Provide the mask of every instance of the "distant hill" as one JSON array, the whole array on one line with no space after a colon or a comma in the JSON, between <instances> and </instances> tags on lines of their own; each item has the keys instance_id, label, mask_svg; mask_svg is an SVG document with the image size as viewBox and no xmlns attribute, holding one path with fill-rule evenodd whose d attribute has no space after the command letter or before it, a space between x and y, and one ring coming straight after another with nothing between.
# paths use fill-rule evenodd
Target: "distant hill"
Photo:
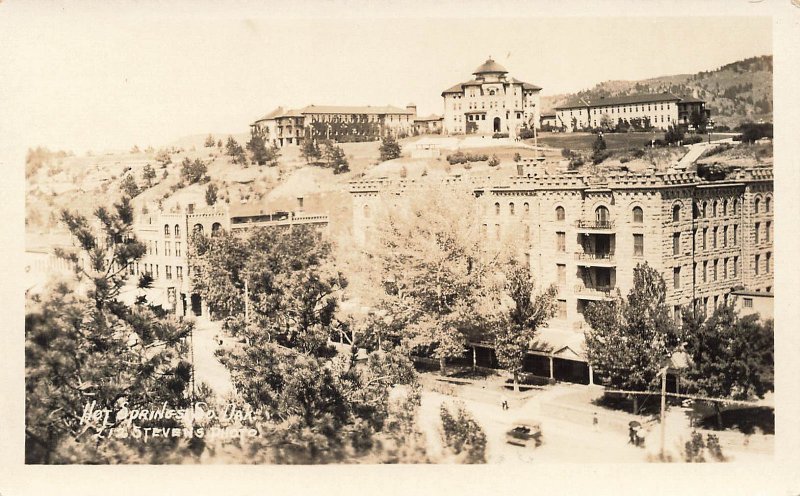
<instances>
[{"instance_id":1,"label":"distant hill","mask_svg":"<svg viewBox=\"0 0 800 496\"><path fill-rule=\"evenodd\" d=\"M583 90L578 93L542 96L542 108L547 111L578 97L587 97L593 100L600 97L621 96L640 93L655 93L670 92L679 96L694 96L705 100L715 122L733 127L744 121L772 121L773 103L773 58L770 54L746 59L728 64L714 70L700 72L696 74L684 74L664 76L636 81L608 81L600 83L591 89Z\"/></svg>"}]
</instances>

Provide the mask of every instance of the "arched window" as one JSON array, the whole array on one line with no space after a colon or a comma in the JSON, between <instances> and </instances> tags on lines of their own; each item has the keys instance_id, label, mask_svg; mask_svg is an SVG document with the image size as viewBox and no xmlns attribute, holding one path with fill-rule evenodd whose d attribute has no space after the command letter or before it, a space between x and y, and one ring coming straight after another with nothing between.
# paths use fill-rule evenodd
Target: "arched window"
<instances>
[{"instance_id":1,"label":"arched window","mask_svg":"<svg viewBox=\"0 0 800 496\"><path fill-rule=\"evenodd\" d=\"M496 215L500 215L500 206L499 202L496 202L495 205L495 213Z\"/></svg>"},{"instance_id":2,"label":"arched window","mask_svg":"<svg viewBox=\"0 0 800 496\"><path fill-rule=\"evenodd\" d=\"M494 91L493 89L489 91L490 96L491 95L495 95L495 89Z\"/></svg>"},{"instance_id":3,"label":"arched window","mask_svg":"<svg viewBox=\"0 0 800 496\"><path fill-rule=\"evenodd\" d=\"M673 206L672 213L672 222L676 222L680 220L680 216L681 206L680 204L677 204Z\"/></svg>"},{"instance_id":4,"label":"arched window","mask_svg":"<svg viewBox=\"0 0 800 496\"><path fill-rule=\"evenodd\" d=\"M174 227L174 235L175 237L179 237L180 235L180 227L177 223Z\"/></svg>"},{"instance_id":5,"label":"arched window","mask_svg":"<svg viewBox=\"0 0 800 496\"><path fill-rule=\"evenodd\" d=\"M510 202L509 205L509 209L510 215L515 215L515 206L513 202Z\"/></svg>"},{"instance_id":6,"label":"arched window","mask_svg":"<svg viewBox=\"0 0 800 496\"><path fill-rule=\"evenodd\" d=\"M723 200L722 203L722 214L723 216L727 216L728 212L728 202L727 200Z\"/></svg>"},{"instance_id":7,"label":"arched window","mask_svg":"<svg viewBox=\"0 0 800 496\"><path fill-rule=\"evenodd\" d=\"M563 207L559 205L556 209L556 220L559 221L564 221L565 219L565 211Z\"/></svg>"},{"instance_id":8,"label":"arched window","mask_svg":"<svg viewBox=\"0 0 800 496\"><path fill-rule=\"evenodd\" d=\"M765 212L770 212L771 208L771 197L766 197L765 200Z\"/></svg>"},{"instance_id":9,"label":"arched window","mask_svg":"<svg viewBox=\"0 0 800 496\"><path fill-rule=\"evenodd\" d=\"M216 222L212 224L212 236L216 236L221 231L222 227L220 223Z\"/></svg>"},{"instance_id":10,"label":"arched window","mask_svg":"<svg viewBox=\"0 0 800 496\"><path fill-rule=\"evenodd\" d=\"M718 205L718 203L715 199L712 204L712 217L716 217L718 213L717 209Z\"/></svg>"},{"instance_id":11,"label":"arched window","mask_svg":"<svg viewBox=\"0 0 800 496\"><path fill-rule=\"evenodd\" d=\"M707 202L704 201L702 204L702 217L705 218L707 217Z\"/></svg>"},{"instance_id":12,"label":"arched window","mask_svg":"<svg viewBox=\"0 0 800 496\"><path fill-rule=\"evenodd\" d=\"M754 213L759 213L760 209L760 204L761 200L760 198L756 198L754 204Z\"/></svg>"},{"instance_id":13,"label":"arched window","mask_svg":"<svg viewBox=\"0 0 800 496\"><path fill-rule=\"evenodd\" d=\"M633 208L633 222L637 224L639 224L643 223L643 211L641 207L637 206Z\"/></svg>"},{"instance_id":14,"label":"arched window","mask_svg":"<svg viewBox=\"0 0 800 496\"><path fill-rule=\"evenodd\" d=\"M170 234L170 229L169 225L164 225L164 234L165 236L169 236Z\"/></svg>"},{"instance_id":15,"label":"arched window","mask_svg":"<svg viewBox=\"0 0 800 496\"><path fill-rule=\"evenodd\" d=\"M369 218L370 214L369 205L364 205L363 208L363 215L365 218Z\"/></svg>"},{"instance_id":16,"label":"arched window","mask_svg":"<svg viewBox=\"0 0 800 496\"><path fill-rule=\"evenodd\" d=\"M202 235L204 230L202 224L198 224L200 223L193 225L193 232L196 234L200 234Z\"/></svg>"},{"instance_id":17,"label":"arched window","mask_svg":"<svg viewBox=\"0 0 800 496\"><path fill-rule=\"evenodd\" d=\"M529 203L525 202L523 206L524 208L524 213L529 213L530 211L530 207Z\"/></svg>"},{"instance_id":18,"label":"arched window","mask_svg":"<svg viewBox=\"0 0 800 496\"><path fill-rule=\"evenodd\" d=\"M596 214L596 222L603 224L609 222L609 213L608 209L604 206L598 206L595 212Z\"/></svg>"},{"instance_id":19,"label":"arched window","mask_svg":"<svg viewBox=\"0 0 800 496\"><path fill-rule=\"evenodd\" d=\"M700 216L700 208L701 208L699 203L695 202L694 204L693 202L693 217L694 219L698 219Z\"/></svg>"},{"instance_id":20,"label":"arched window","mask_svg":"<svg viewBox=\"0 0 800 496\"><path fill-rule=\"evenodd\" d=\"M733 202L733 215L737 215L738 211L738 199L734 199Z\"/></svg>"}]
</instances>

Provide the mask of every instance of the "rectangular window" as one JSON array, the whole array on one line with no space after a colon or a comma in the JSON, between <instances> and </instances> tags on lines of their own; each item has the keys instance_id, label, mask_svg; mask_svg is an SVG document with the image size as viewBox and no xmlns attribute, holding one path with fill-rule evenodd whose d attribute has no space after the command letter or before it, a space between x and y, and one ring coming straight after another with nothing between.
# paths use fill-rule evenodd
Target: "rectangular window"
<instances>
[{"instance_id":1,"label":"rectangular window","mask_svg":"<svg viewBox=\"0 0 800 496\"><path fill-rule=\"evenodd\" d=\"M753 306L753 299L751 298L743 298L743 306L746 308L752 308Z\"/></svg>"},{"instance_id":2,"label":"rectangular window","mask_svg":"<svg viewBox=\"0 0 800 496\"><path fill-rule=\"evenodd\" d=\"M165 268L165 276L167 280L171 280L172 278L172 267L168 265L166 265Z\"/></svg>"},{"instance_id":3,"label":"rectangular window","mask_svg":"<svg viewBox=\"0 0 800 496\"><path fill-rule=\"evenodd\" d=\"M707 236L708 228L703 228L702 235L702 248L704 251L707 250Z\"/></svg>"},{"instance_id":4,"label":"rectangular window","mask_svg":"<svg viewBox=\"0 0 800 496\"><path fill-rule=\"evenodd\" d=\"M733 227L733 246L737 246L738 244L738 225L734 224Z\"/></svg>"},{"instance_id":5,"label":"rectangular window","mask_svg":"<svg viewBox=\"0 0 800 496\"><path fill-rule=\"evenodd\" d=\"M157 255L158 255L158 245L157 241L154 241L154 254Z\"/></svg>"},{"instance_id":6,"label":"rectangular window","mask_svg":"<svg viewBox=\"0 0 800 496\"><path fill-rule=\"evenodd\" d=\"M759 275L760 271L760 255L755 255L754 263L755 267L754 266L755 275Z\"/></svg>"},{"instance_id":7,"label":"rectangular window","mask_svg":"<svg viewBox=\"0 0 800 496\"><path fill-rule=\"evenodd\" d=\"M566 300L558 300L557 307L558 305L558 318L563 320L567 318L567 304Z\"/></svg>"},{"instance_id":8,"label":"rectangular window","mask_svg":"<svg viewBox=\"0 0 800 496\"><path fill-rule=\"evenodd\" d=\"M561 285L565 285L566 283L566 265L564 264L557 264L557 268L558 284Z\"/></svg>"},{"instance_id":9,"label":"rectangular window","mask_svg":"<svg viewBox=\"0 0 800 496\"><path fill-rule=\"evenodd\" d=\"M714 227L712 231L712 246L713 248L717 248L717 240L718 228L716 227Z\"/></svg>"},{"instance_id":10,"label":"rectangular window","mask_svg":"<svg viewBox=\"0 0 800 496\"><path fill-rule=\"evenodd\" d=\"M181 266L177 266L176 269L176 277L178 280L182 280L183 278L183 267Z\"/></svg>"},{"instance_id":11,"label":"rectangular window","mask_svg":"<svg viewBox=\"0 0 800 496\"><path fill-rule=\"evenodd\" d=\"M673 270L673 285L674 289L679 289L680 287L680 267L674 267Z\"/></svg>"},{"instance_id":12,"label":"rectangular window","mask_svg":"<svg viewBox=\"0 0 800 496\"><path fill-rule=\"evenodd\" d=\"M680 253L680 233L674 233L673 236L673 255L679 255Z\"/></svg>"},{"instance_id":13,"label":"rectangular window","mask_svg":"<svg viewBox=\"0 0 800 496\"><path fill-rule=\"evenodd\" d=\"M176 242L175 245L175 256L177 257L181 257L181 244L180 242Z\"/></svg>"},{"instance_id":14,"label":"rectangular window","mask_svg":"<svg viewBox=\"0 0 800 496\"><path fill-rule=\"evenodd\" d=\"M171 257L171 242L167 241L165 241L165 256L169 257L170 255Z\"/></svg>"},{"instance_id":15,"label":"rectangular window","mask_svg":"<svg viewBox=\"0 0 800 496\"><path fill-rule=\"evenodd\" d=\"M703 283L705 283L707 282L708 262L706 261L703 262L703 266L702 279Z\"/></svg>"},{"instance_id":16,"label":"rectangular window","mask_svg":"<svg viewBox=\"0 0 800 496\"><path fill-rule=\"evenodd\" d=\"M495 224L495 238L496 240L500 240L501 234L500 226L499 224Z\"/></svg>"},{"instance_id":17,"label":"rectangular window","mask_svg":"<svg viewBox=\"0 0 800 496\"><path fill-rule=\"evenodd\" d=\"M723 237L722 239L723 243L723 247L727 247L728 245L728 228L729 227L725 226L723 228Z\"/></svg>"},{"instance_id":18,"label":"rectangular window","mask_svg":"<svg viewBox=\"0 0 800 496\"><path fill-rule=\"evenodd\" d=\"M765 262L766 266L765 267L765 271L766 273L770 273L771 269L770 264L771 266L771 252L767 252L769 253L766 253L766 258Z\"/></svg>"},{"instance_id":19,"label":"rectangular window","mask_svg":"<svg viewBox=\"0 0 800 496\"><path fill-rule=\"evenodd\" d=\"M722 272L722 280L726 280L728 276L728 258L723 259Z\"/></svg>"},{"instance_id":20,"label":"rectangular window","mask_svg":"<svg viewBox=\"0 0 800 496\"><path fill-rule=\"evenodd\" d=\"M757 245L760 241L760 224L761 223L757 222L755 223L754 232L755 242Z\"/></svg>"},{"instance_id":21,"label":"rectangular window","mask_svg":"<svg viewBox=\"0 0 800 496\"><path fill-rule=\"evenodd\" d=\"M155 277L158 278L159 278L159 265L157 264L155 264Z\"/></svg>"},{"instance_id":22,"label":"rectangular window","mask_svg":"<svg viewBox=\"0 0 800 496\"><path fill-rule=\"evenodd\" d=\"M566 251L565 233L563 232L558 232L556 233L557 237L557 251L562 253Z\"/></svg>"},{"instance_id":23,"label":"rectangular window","mask_svg":"<svg viewBox=\"0 0 800 496\"><path fill-rule=\"evenodd\" d=\"M634 256L643 256L644 252L644 234L633 234L634 244Z\"/></svg>"},{"instance_id":24,"label":"rectangular window","mask_svg":"<svg viewBox=\"0 0 800 496\"><path fill-rule=\"evenodd\" d=\"M771 230L771 222L769 221L766 222L765 235L765 240L766 242L770 242L771 236L770 232Z\"/></svg>"},{"instance_id":25,"label":"rectangular window","mask_svg":"<svg viewBox=\"0 0 800 496\"><path fill-rule=\"evenodd\" d=\"M714 260L713 262L713 266L712 279L715 283L718 279L718 260Z\"/></svg>"},{"instance_id":26,"label":"rectangular window","mask_svg":"<svg viewBox=\"0 0 800 496\"><path fill-rule=\"evenodd\" d=\"M732 267L732 275L734 278L738 277L739 267L739 260L738 256L734 257Z\"/></svg>"}]
</instances>

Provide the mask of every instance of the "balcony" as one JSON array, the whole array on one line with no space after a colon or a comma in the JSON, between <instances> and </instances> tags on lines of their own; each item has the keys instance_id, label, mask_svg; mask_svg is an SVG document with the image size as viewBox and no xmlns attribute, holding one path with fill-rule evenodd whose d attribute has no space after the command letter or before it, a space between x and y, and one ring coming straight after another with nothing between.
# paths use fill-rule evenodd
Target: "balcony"
<instances>
[{"instance_id":1,"label":"balcony","mask_svg":"<svg viewBox=\"0 0 800 496\"><path fill-rule=\"evenodd\" d=\"M581 299L592 300L603 300L611 298L614 289L613 286L586 286L582 284L574 286L574 291L577 297Z\"/></svg>"},{"instance_id":2,"label":"balcony","mask_svg":"<svg viewBox=\"0 0 800 496\"><path fill-rule=\"evenodd\" d=\"M612 267L616 266L614 254L609 252L603 253L581 252L575 252L575 260L577 261L577 265L582 266Z\"/></svg>"},{"instance_id":3,"label":"balcony","mask_svg":"<svg viewBox=\"0 0 800 496\"><path fill-rule=\"evenodd\" d=\"M607 220L577 220L576 225L578 231L591 233L593 232L605 234L611 234L609 233L614 227L614 222Z\"/></svg>"}]
</instances>

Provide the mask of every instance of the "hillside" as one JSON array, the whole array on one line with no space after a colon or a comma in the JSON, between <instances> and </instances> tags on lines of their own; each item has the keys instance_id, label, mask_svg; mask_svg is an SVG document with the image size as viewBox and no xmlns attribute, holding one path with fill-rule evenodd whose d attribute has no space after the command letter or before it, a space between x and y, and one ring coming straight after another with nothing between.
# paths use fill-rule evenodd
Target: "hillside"
<instances>
[{"instance_id":1,"label":"hillside","mask_svg":"<svg viewBox=\"0 0 800 496\"><path fill-rule=\"evenodd\" d=\"M690 74L670 75L636 81L608 81L600 83L592 88L572 94L542 96L542 107L546 112L577 97L587 97L593 99L601 97L622 96L639 93L653 93L670 92L679 96L693 96L704 99L712 112L712 117L717 124L726 125L732 128L744 121L772 121L773 101L773 59L770 54L734 62L713 70Z\"/></svg>"}]
</instances>

